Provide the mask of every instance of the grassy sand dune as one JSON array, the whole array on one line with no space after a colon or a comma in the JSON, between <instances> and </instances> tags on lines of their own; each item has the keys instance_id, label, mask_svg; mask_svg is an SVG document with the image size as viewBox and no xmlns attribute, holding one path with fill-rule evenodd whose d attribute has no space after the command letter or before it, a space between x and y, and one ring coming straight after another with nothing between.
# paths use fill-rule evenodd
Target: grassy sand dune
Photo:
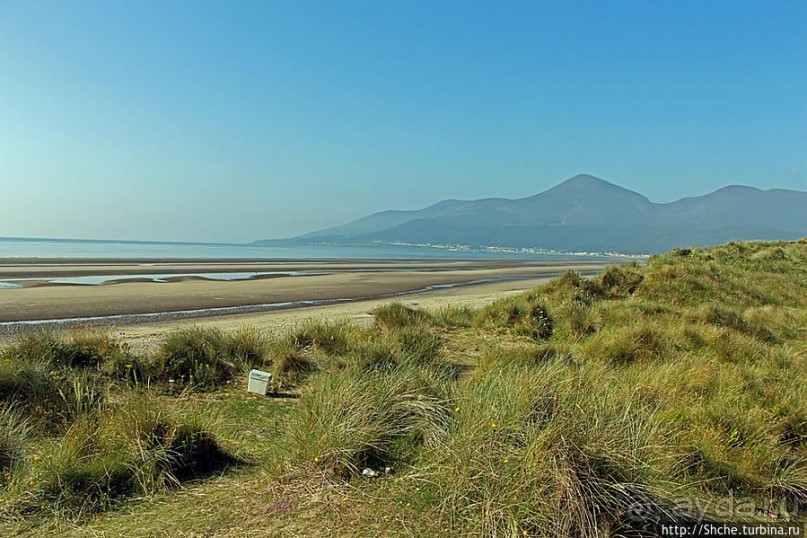
<instances>
[{"instance_id":1,"label":"grassy sand dune","mask_svg":"<svg viewBox=\"0 0 807 538\"><path fill-rule=\"evenodd\" d=\"M342 319L312 319L271 337L253 330L193 326L164 336L146 353L100 333L28 334L3 347L0 365L0 498L0 535L128 536L613 536L640 531L649 517L684 521L701 516L718 520L770 520L764 509L783 517L804 517L793 508L807 503L807 241L789 243L734 243L711 249L680 250L651 258L645 266L623 265L590 280L571 272L529 292L504 297L488 306L448 305L428 310L391 302L375 307L369 325ZM243 374L253 366L275 372L274 398L246 395Z\"/></svg>"}]
</instances>

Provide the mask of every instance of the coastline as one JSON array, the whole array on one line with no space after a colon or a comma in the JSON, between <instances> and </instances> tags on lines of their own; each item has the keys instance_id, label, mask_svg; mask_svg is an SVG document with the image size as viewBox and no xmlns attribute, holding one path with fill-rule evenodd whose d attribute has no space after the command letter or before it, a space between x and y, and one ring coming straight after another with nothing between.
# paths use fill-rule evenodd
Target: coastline
<instances>
[{"instance_id":1,"label":"coastline","mask_svg":"<svg viewBox=\"0 0 807 538\"><path fill-rule=\"evenodd\" d=\"M157 282L142 278L115 281L99 285L37 283L26 287L0 290L0 333L13 333L33 327L92 325L115 327L154 323L167 324L219 317L271 316L279 311L325 309L335 313L349 304L396 300L423 300L430 297L451 297L463 301L490 300L496 293L528 289L568 270L577 270L589 275L602 270L606 263L580 260L473 260L408 261L394 260L342 260L313 263L285 260L281 264L268 266L273 271L307 271L313 273L300 276L276 274L270 277L241 280L212 280L184 276ZM151 260L147 266L129 260L116 264L66 262L59 266L0 264L0 278L39 278L106 274L111 275L153 274L187 273L191 271L222 272L243 271L246 264L229 260L217 264L208 260L198 264ZM258 271L257 266L250 266L250 271Z\"/></svg>"}]
</instances>

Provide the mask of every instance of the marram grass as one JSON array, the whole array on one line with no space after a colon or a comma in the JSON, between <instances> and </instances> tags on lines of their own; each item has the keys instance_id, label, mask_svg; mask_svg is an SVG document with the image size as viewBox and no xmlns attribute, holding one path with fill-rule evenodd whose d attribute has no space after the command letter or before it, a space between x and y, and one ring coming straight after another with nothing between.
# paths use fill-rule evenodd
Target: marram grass
<instances>
[{"instance_id":1,"label":"marram grass","mask_svg":"<svg viewBox=\"0 0 807 538\"><path fill-rule=\"evenodd\" d=\"M43 337L6 349L0 368L0 428L0 462L4 468L2 515L55 513L55 518L110 509L103 522L72 528L116 535L180 535L215 526L221 536L237 536L268 521L289 533L362 535L608 537L637 531L636 515L680 518L702 515L718 517L715 507L729 499L751 499L753 505L796 517L793 503L807 504L807 241L787 243L735 243L708 249L681 249L640 264L619 265L592 279L572 272L524 294L503 298L484 308L453 307L431 312L394 302L376 309L371 327L344 322L308 322L268 342L254 332L233 335L200 329L169 337L155 355L134 356L123 347L90 339L75 347L69 336ZM262 400L228 389L254 365L276 373L298 398ZM214 485L201 479L233 455L225 447L249 438L250 452L261 452L260 463ZM196 399L232 413L224 428L193 411ZM150 499L160 497L159 517L130 503L131 517L115 511L122 499ZM198 480L192 497L171 494L190 477ZM58 410L58 428L43 427L44 409ZM277 503L265 505L268 492L285 491ZM366 467L381 475L373 480L361 476ZM198 509L208 493L215 500Z\"/></svg>"}]
</instances>

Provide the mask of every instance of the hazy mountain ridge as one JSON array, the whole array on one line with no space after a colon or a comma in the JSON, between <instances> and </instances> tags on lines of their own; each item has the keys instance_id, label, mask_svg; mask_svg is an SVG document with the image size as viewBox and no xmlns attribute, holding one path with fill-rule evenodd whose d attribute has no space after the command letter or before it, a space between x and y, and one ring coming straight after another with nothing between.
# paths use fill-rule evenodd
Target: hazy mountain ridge
<instances>
[{"instance_id":1,"label":"hazy mountain ridge","mask_svg":"<svg viewBox=\"0 0 807 538\"><path fill-rule=\"evenodd\" d=\"M807 192L780 189L762 190L752 187L732 185L702 196L685 198L669 203L655 203L638 193L592 176L580 174L538 194L520 199L491 198L471 201L445 200L420 210L379 212L347 224L314 232L283 241L297 243L366 243L374 241L511 247L516 248L529 247L555 250L642 253L662 252L678 246L707 246L733 240L792 240L807 236Z\"/></svg>"}]
</instances>

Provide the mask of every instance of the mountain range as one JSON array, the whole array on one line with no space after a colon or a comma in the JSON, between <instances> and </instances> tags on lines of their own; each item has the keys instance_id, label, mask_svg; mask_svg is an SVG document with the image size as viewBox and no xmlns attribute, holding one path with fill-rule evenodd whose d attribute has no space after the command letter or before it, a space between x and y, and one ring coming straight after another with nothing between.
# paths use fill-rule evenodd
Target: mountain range
<instances>
[{"instance_id":1,"label":"mountain range","mask_svg":"<svg viewBox=\"0 0 807 538\"><path fill-rule=\"evenodd\" d=\"M491 198L471 201L445 200L420 210L389 210L373 214L350 223L279 241L285 244L339 244L402 243L530 248L575 252L615 252L631 254L664 252L675 247L706 246L734 240L793 240L807 236L807 192L781 189L760 190L752 187L732 185L703 196L685 198L669 203L655 203L640 194L591 175L582 174L573 177L544 192L522 199ZM262 240L255 244L277 244L278 240Z\"/></svg>"}]
</instances>

